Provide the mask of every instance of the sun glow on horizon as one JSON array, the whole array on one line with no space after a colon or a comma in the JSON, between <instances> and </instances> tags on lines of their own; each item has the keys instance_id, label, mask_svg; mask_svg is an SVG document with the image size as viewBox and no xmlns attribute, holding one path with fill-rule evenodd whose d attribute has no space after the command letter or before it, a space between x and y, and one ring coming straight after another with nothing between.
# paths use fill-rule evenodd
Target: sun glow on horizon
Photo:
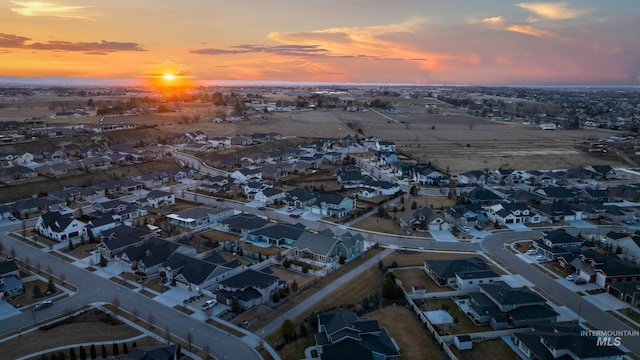
<instances>
[{"instance_id":1,"label":"sun glow on horizon","mask_svg":"<svg viewBox=\"0 0 640 360\"><path fill-rule=\"evenodd\" d=\"M175 79L177 77L173 74L171 73L167 73L163 75L163 79L169 81L171 81Z\"/></svg>"}]
</instances>

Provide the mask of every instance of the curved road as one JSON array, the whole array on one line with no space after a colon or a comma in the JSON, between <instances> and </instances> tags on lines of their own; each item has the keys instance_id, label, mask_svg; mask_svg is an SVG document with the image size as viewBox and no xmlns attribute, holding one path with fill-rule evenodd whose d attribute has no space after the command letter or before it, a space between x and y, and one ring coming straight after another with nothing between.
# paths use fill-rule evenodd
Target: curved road
<instances>
[{"instance_id":1,"label":"curved road","mask_svg":"<svg viewBox=\"0 0 640 360\"><path fill-rule=\"evenodd\" d=\"M542 236L540 230L526 232L520 232L498 233L487 236L482 244L485 253L493 256L500 260L509 271L521 275L551 297L571 310L585 320L596 327L596 330L635 330L591 303L547 275L521 259L505 248L505 243L510 240L521 239L532 239ZM622 337L622 345L636 354L640 354L640 344L637 337Z\"/></svg>"},{"instance_id":2,"label":"curved road","mask_svg":"<svg viewBox=\"0 0 640 360\"><path fill-rule=\"evenodd\" d=\"M24 243L6 235L4 229L0 237L6 251L14 246L16 253L16 258L23 259L28 256L32 264L40 263L44 270L50 265L55 274L64 273L66 281L78 287L78 292L71 296L55 302L53 306L39 311L26 311L8 321L0 321L0 335L34 324L34 315L38 321L48 318L81 305L97 302L106 302L110 304L115 295L120 299L120 308L131 313L135 307L139 311L141 319L147 319L150 313L155 317L155 325L160 329L168 329L171 334L184 340L191 331L194 346L202 348L208 343L211 354L220 359L262 359L255 349L238 338L176 310L168 308L164 305L151 300L147 297L127 288L123 288L117 284L70 264L55 257L42 250L36 249Z\"/></svg>"}]
</instances>

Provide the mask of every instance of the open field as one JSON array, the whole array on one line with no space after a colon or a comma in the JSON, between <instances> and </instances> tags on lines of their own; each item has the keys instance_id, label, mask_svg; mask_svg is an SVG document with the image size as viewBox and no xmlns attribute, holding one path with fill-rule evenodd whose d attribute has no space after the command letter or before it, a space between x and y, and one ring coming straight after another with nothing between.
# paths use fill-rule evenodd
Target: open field
<instances>
[{"instance_id":1,"label":"open field","mask_svg":"<svg viewBox=\"0 0 640 360\"><path fill-rule=\"evenodd\" d=\"M367 314L366 317L378 320L380 326L385 328L389 334L397 343L400 349L400 359L437 359L441 357L439 352L425 333L418 321L415 319L410 311L404 307L390 306Z\"/></svg>"},{"instance_id":2,"label":"open field","mask_svg":"<svg viewBox=\"0 0 640 360\"><path fill-rule=\"evenodd\" d=\"M139 335L139 331L132 328L127 325L112 325L97 321L95 322L82 322L62 325L49 330L43 331L37 330L33 332L25 333L18 337L1 343L2 353L2 357L6 359L15 359L29 354L35 352L67 344L74 344L82 342L101 341L112 341L117 342L122 339L127 339ZM137 346L143 346L162 345L158 342L150 338L136 339ZM111 354L112 346L107 346L108 354ZM69 355L68 349L64 354ZM128 347L131 348L131 343L128 343ZM89 348L85 348L88 354Z\"/></svg>"},{"instance_id":3,"label":"open field","mask_svg":"<svg viewBox=\"0 0 640 360\"><path fill-rule=\"evenodd\" d=\"M396 222L391 219L382 218L375 216L369 216L355 223L352 227L367 230L378 232L382 232L392 234L402 235L406 235L406 232L402 230Z\"/></svg>"},{"instance_id":4,"label":"open field","mask_svg":"<svg viewBox=\"0 0 640 360\"><path fill-rule=\"evenodd\" d=\"M585 139L604 137L614 134L590 129L543 131L534 126L503 122L497 122L469 116L452 111L438 115L430 114L422 107L400 107L400 114L377 113L373 111L365 112L347 112L340 110L332 110L332 114L344 121L359 125L367 136L377 136L383 139L395 141L399 152L404 152L425 163L429 161L443 169L448 168L453 171L481 170L485 168L512 167L523 169L549 169L574 167L592 163L608 163L614 166L630 166L615 155L602 155L586 152ZM389 121L389 117L397 122Z\"/></svg>"},{"instance_id":5,"label":"open field","mask_svg":"<svg viewBox=\"0 0 640 360\"><path fill-rule=\"evenodd\" d=\"M355 133L359 127L367 137L372 135L396 142L399 150L424 162L430 161L444 169L448 167L451 171L505 167L532 169L567 168L586 164L607 162L613 166L630 165L611 152L604 155L585 152L587 139L611 136L614 132L591 129L543 131L533 126L514 123L493 121L469 116L456 109L446 109L444 114L428 114L424 107L409 104L405 101L399 101L396 107L401 111L397 114L374 112L348 112L341 109L321 110L301 110L292 112L261 114L259 119L230 123L214 123L206 121L225 109L203 104L182 104L179 112L141 115L125 117L104 117L104 123L114 123L127 122L156 127L155 129L143 129L107 134L112 142L133 141L158 138L164 133L178 133L197 130L220 136L233 136L237 134L259 132L278 132L287 137L339 137ZM42 99L20 108L0 109L0 119L23 119L35 116L45 116L40 120L46 123L95 123L98 117L74 119L47 119L55 112L48 109L48 102L54 99ZM198 114L201 119L196 122L184 120ZM12 144L6 147L10 153L18 150ZM87 99L77 99L79 104L85 103ZM38 143L32 143L32 147L43 147ZM348 122L356 129L348 128ZM638 158L632 155L632 161Z\"/></svg>"},{"instance_id":6,"label":"open field","mask_svg":"<svg viewBox=\"0 0 640 360\"><path fill-rule=\"evenodd\" d=\"M396 251L388 256L383 260L385 266L390 266L394 260L396 262L398 267L420 266L420 267L424 265L424 260L431 259L439 259L462 258L472 257L477 255L460 253L438 252L424 252L402 251Z\"/></svg>"}]
</instances>

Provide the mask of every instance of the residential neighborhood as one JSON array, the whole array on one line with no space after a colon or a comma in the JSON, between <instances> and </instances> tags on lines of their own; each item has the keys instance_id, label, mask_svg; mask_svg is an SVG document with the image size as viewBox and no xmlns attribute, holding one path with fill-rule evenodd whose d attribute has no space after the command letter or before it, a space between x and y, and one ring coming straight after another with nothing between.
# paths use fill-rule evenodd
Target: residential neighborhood
<instances>
[{"instance_id":1,"label":"residential neighborhood","mask_svg":"<svg viewBox=\"0 0 640 360\"><path fill-rule=\"evenodd\" d=\"M597 336L580 335L582 330L640 329L640 173L632 166L612 166L595 157L591 163L563 168L518 168L514 162L494 168L482 165L461 171L410 153L410 140L363 134L365 125L352 122L345 136L300 137L269 131L222 133L206 127L229 126L263 120L259 111L314 113L318 107L294 109L253 101L237 119L212 118L205 126L136 140L103 138L158 129L131 124L106 128L61 126L58 139L90 133L99 143L80 146L63 145L38 151L2 153L0 175L6 202L0 205L0 226L7 229L0 242L0 319L18 318L38 309L34 322L42 325L37 316L67 306L81 289L72 290L80 272L94 279L93 289L117 286L118 291L105 297L103 290L91 291L94 301L156 329L159 309L203 329L210 339L226 338L275 358L342 359L346 353L363 358L397 359L414 358L417 350L447 359L462 359L497 351L505 358L627 359L636 351L632 332L619 337L620 345L604 350ZM181 339L182 350L195 344L204 355L203 335L189 331L186 337L160 327L156 332ZM398 109L385 109L389 125L403 124ZM365 113L350 106L338 110L343 116ZM156 313L139 314L147 302L152 303ZM11 190L30 191L20 199ZM136 296L137 305L123 291ZM611 138L603 132L602 143Z\"/></svg>"}]
</instances>

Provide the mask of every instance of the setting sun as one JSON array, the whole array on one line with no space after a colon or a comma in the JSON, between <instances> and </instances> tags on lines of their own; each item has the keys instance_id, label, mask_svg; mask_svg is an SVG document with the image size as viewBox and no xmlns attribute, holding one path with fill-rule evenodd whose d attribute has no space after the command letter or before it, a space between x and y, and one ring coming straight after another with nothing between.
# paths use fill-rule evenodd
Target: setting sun
<instances>
[{"instance_id":1,"label":"setting sun","mask_svg":"<svg viewBox=\"0 0 640 360\"><path fill-rule=\"evenodd\" d=\"M169 73L166 74L165 75L164 73L163 78L166 80L170 81L175 79L175 76L173 74Z\"/></svg>"}]
</instances>

